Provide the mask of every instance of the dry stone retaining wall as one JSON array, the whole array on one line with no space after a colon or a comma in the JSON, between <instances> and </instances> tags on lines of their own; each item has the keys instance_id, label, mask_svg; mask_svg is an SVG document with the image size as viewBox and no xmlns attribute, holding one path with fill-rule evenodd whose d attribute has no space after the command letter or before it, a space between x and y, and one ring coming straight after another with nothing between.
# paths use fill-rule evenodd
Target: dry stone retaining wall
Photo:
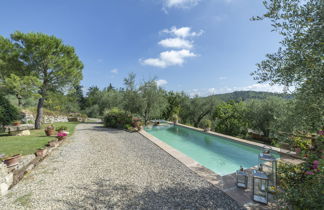
<instances>
[{"instance_id":1,"label":"dry stone retaining wall","mask_svg":"<svg viewBox=\"0 0 324 210\"><path fill-rule=\"evenodd\" d=\"M7 194L8 190L13 183L13 173L8 170L7 166L3 163L0 162L0 196L5 195Z\"/></svg>"},{"instance_id":2,"label":"dry stone retaining wall","mask_svg":"<svg viewBox=\"0 0 324 210\"><path fill-rule=\"evenodd\" d=\"M49 116L51 115L44 115L42 121L42 123L49 124L49 123L64 122L68 122L68 117L63 115ZM24 113L24 116L22 120L23 122L28 123L32 122L33 123L35 122L35 118L33 114L29 113Z\"/></svg>"},{"instance_id":3,"label":"dry stone retaining wall","mask_svg":"<svg viewBox=\"0 0 324 210\"><path fill-rule=\"evenodd\" d=\"M45 155L43 156L37 156L34 154L22 156L17 165L11 167L7 167L4 163L0 162L0 197L6 195L11 187L16 184L22 179L24 175L30 171L51 152L55 148L60 145L57 145L52 147L48 146L47 149L48 149ZM64 143L60 140L60 144Z\"/></svg>"}]
</instances>

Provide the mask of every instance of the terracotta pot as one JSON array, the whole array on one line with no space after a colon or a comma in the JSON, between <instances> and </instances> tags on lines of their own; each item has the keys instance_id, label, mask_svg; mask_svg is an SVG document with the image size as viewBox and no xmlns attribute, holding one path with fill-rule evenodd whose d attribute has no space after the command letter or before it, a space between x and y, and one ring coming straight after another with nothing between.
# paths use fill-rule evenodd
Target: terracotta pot
<instances>
[{"instance_id":1,"label":"terracotta pot","mask_svg":"<svg viewBox=\"0 0 324 210\"><path fill-rule=\"evenodd\" d=\"M47 149L46 148L44 149L38 149L35 154L37 155L35 156L44 157L47 153Z\"/></svg>"},{"instance_id":2,"label":"terracotta pot","mask_svg":"<svg viewBox=\"0 0 324 210\"><path fill-rule=\"evenodd\" d=\"M19 159L21 158L21 154L17 154L15 155L5 159L4 162L8 167L10 167L18 164Z\"/></svg>"},{"instance_id":3,"label":"terracotta pot","mask_svg":"<svg viewBox=\"0 0 324 210\"><path fill-rule=\"evenodd\" d=\"M54 129L52 130L45 130L45 134L48 136L53 136L55 134L55 130Z\"/></svg>"}]
</instances>

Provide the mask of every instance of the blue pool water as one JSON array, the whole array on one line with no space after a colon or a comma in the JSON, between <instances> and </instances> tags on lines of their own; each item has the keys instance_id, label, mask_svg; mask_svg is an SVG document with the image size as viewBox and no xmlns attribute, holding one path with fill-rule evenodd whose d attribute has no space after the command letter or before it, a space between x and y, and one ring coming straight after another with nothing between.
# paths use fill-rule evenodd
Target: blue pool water
<instances>
[{"instance_id":1,"label":"blue pool water","mask_svg":"<svg viewBox=\"0 0 324 210\"><path fill-rule=\"evenodd\" d=\"M145 128L146 131L174 148L190 157L202 165L220 175L225 175L233 173L242 166L245 168L249 168L258 164L258 155L261 151L261 148L252 146L246 144L233 141L232 140L204 133L187 128L172 125L168 126L154 126L151 128ZM275 153L275 155L278 159L279 154Z\"/></svg>"}]
</instances>

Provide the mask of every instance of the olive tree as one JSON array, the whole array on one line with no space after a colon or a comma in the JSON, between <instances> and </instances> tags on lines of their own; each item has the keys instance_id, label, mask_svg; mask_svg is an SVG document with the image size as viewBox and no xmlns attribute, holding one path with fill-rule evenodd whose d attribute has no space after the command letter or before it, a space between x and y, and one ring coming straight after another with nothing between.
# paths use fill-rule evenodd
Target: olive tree
<instances>
[{"instance_id":1,"label":"olive tree","mask_svg":"<svg viewBox=\"0 0 324 210\"><path fill-rule=\"evenodd\" d=\"M132 113L132 114L137 113L139 113L141 108L142 104L141 105L140 95L136 86L135 80L136 76L134 73L130 73L124 80L125 90L123 93L123 109Z\"/></svg>"},{"instance_id":2,"label":"olive tree","mask_svg":"<svg viewBox=\"0 0 324 210\"><path fill-rule=\"evenodd\" d=\"M165 106L165 101L166 101L163 94L163 90L157 86L156 82L153 78L152 80L146 81L139 87L140 98L137 99L141 101L141 115L144 119L144 123L147 124L148 120L152 119L154 117L160 117Z\"/></svg>"},{"instance_id":3,"label":"olive tree","mask_svg":"<svg viewBox=\"0 0 324 210\"><path fill-rule=\"evenodd\" d=\"M270 82L287 86L292 86L296 87L297 98L296 103L296 114L299 114L302 122L306 122L305 130L315 131L324 125L324 63L323 61L324 47L323 43L324 39L324 11L324 5L322 0L267 0L263 2L267 12L261 16L255 17L252 20L270 20L274 31L278 32L284 38L280 41L281 46L276 53L266 55L267 58L257 65L258 69L252 73L253 77L261 82Z\"/></svg>"}]
</instances>

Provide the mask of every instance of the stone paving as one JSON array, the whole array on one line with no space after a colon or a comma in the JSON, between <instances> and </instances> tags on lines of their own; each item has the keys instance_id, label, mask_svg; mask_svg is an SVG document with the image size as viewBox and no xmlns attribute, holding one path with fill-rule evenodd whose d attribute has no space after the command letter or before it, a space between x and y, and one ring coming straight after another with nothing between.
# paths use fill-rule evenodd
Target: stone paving
<instances>
[{"instance_id":1,"label":"stone paving","mask_svg":"<svg viewBox=\"0 0 324 210\"><path fill-rule=\"evenodd\" d=\"M77 125L75 134L63 145L54 151L29 174L25 176L23 180L13 187L7 195L0 199L1 209L112 209L220 209L243 209L240 205L225 193L199 176L184 165L144 137L137 133L129 133L124 131L104 128L100 124L89 123Z\"/></svg>"}]
</instances>

